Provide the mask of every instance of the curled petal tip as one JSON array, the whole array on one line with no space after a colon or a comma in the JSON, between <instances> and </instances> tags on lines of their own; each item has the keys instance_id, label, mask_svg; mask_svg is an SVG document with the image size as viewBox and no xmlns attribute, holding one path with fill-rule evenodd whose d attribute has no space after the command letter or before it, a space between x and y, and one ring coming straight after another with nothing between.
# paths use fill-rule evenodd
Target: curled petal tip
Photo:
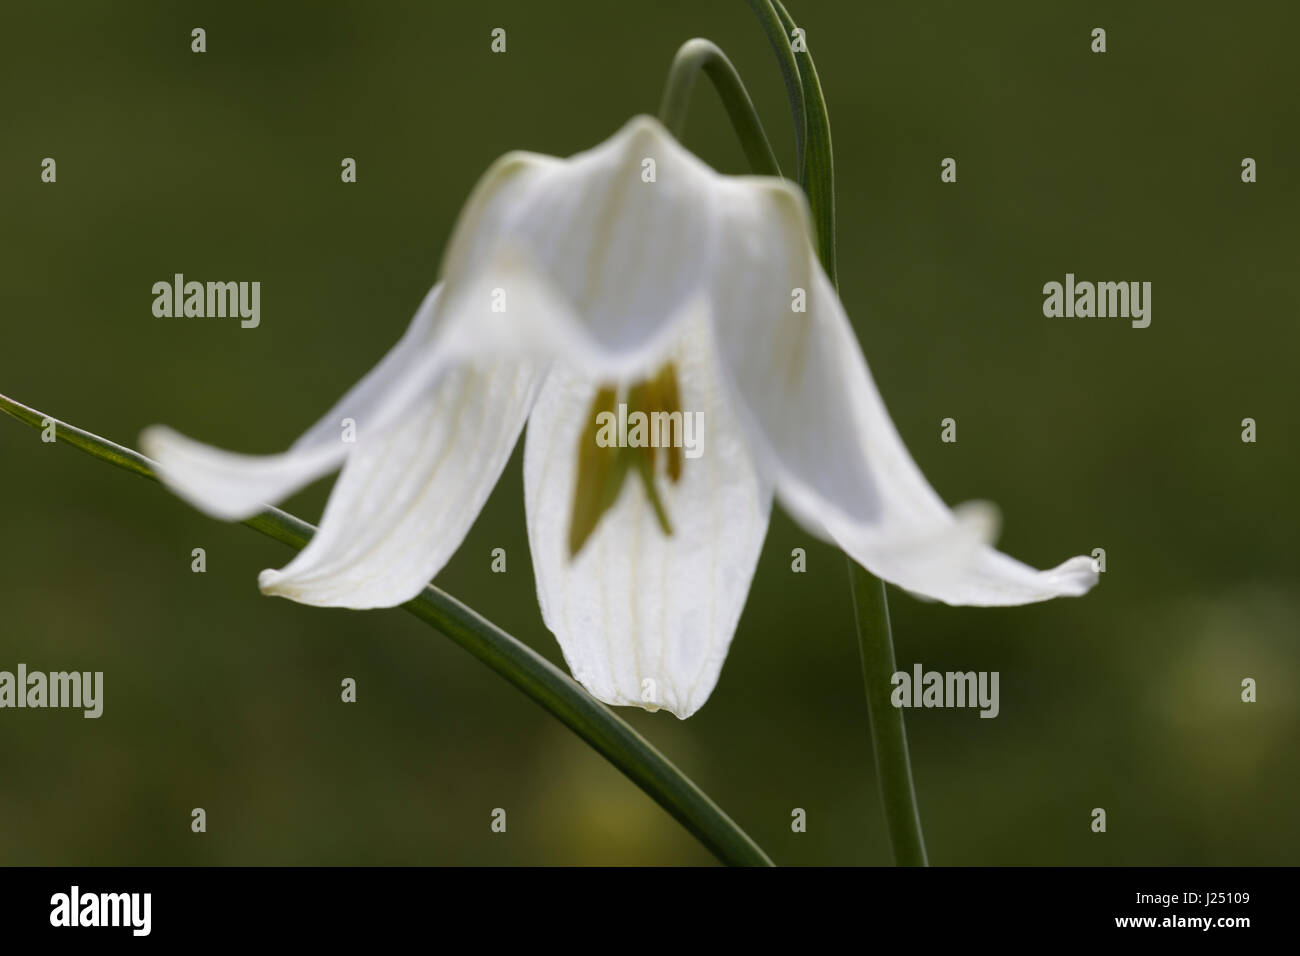
<instances>
[{"instance_id":1,"label":"curled petal tip","mask_svg":"<svg viewBox=\"0 0 1300 956\"><path fill-rule=\"evenodd\" d=\"M1077 556L1044 573L1055 585L1057 592L1060 596L1080 596L1086 593L1099 583L1100 577L1095 559L1087 556Z\"/></svg>"},{"instance_id":2,"label":"curled petal tip","mask_svg":"<svg viewBox=\"0 0 1300 956\"><path fill-rule=\"evenodd\" d=\"M258 588L264 594L271 596L284 596L278 587L279 582L282 580L283 576L280 571L273 569L264 569L259 573L258 580Z\"/></svg>"}]
</instances>

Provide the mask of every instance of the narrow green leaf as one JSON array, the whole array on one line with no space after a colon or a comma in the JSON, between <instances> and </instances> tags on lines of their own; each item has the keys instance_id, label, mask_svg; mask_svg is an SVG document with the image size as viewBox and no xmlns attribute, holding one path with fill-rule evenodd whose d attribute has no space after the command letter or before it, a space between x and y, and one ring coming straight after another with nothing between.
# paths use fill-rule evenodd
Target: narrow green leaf
<instances>
[{"instance_id":1,"label":"narrow green leaf","mask_svg":"<svg viewBox=\"0 0 1300 956\"><path fill-rule=\"evenodd\" d=\"M794 123L796 146L796 169L800 171L800 182L802 178L807 122L805 100L799 68L791 47L790 37L771 0L746 0L756 16L774 53L785 85L788 100Z\"/></svg>"},{"instance_id":2,"label":"narrow green leaf","mask_svg":"<svg viewBox=\"0 0 1300 956\"><path fill-rule=\"evenodd\" d=\"M550 662L448 594L431 585L402 608L437 629L526 694L593 747L684 826L724 864L772 866L771 860L704 792L631 727ZM140 476L157 481L153 463L138 452L68 424L0 395L0 411L39 429L53 423L57 442L65 443ZM242 523L297 550L305 546L317 529L280 509L270 508Z\"/></svg>"},{"instance_id":3,"label":"narrow green leaf","mask_svg":"<svg viewBox=\"0 0 1300 956\"><path fill-rule=\"evenodd\" d=\"M833 156L829 117L818 74L809 49L797 53L791 52L798 70L803 96L806 137L799 181L807 193L817 234L819 256L823 267L833 283L837 284L836 227ZM788 39L793 34L796 24L780 0L770 0Z\"/></svg>"}]
</instances>

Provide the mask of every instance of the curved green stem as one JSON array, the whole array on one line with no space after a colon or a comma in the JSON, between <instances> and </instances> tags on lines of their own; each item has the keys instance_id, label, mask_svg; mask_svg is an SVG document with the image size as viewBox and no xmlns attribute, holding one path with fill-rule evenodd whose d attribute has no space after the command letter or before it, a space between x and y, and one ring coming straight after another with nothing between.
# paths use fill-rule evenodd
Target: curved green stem
<instances>
[{"instance_id":1,"label":"curved green stem","mask_svg":"<svg viewBox=\"0 0 1300 956\"><path fill-rule=\"evenodd\" d=\"M725 109L753 171L763 175L781 177L779 165L752 101L735 67L717 45L705 39L697 38L688 41L679 49L670 68L658 116L678 140L683 140L690 98L697 75L702 72L711 80Z\"/></svg>"},{"instance_id":2,"label":"curved green stem","mask_svg":"<svg viewBox=\"0 0 1300 956\"><path fill-rule=\"evenodd\" d=\"M724 863L735 865L772 865L770 859L704 792L631 727L550 662L448 594L430 585L402 608L436 628L513 684L592 746L668 812ZM154 464L140 453L68 424L0 395L0 411L41 430L53 425L56 439L140 476L157 481ZM270 508L242 523L297 550L305 546L317 529L280 509Z\"/></svg>"},{"instance_id":3,"label":"curved green stem","mask_svg":"<svg viewBox=\"0 0 1300 956\"><path fill-rule=\"evenodd\" d=\"M847 556L859 646L878 777L888 833L896 862L901 865L928 865L912 774L902 711L892 706L890 698L896 663L885 584ZM838 287L837 279L833 152L828 112L815 65L809 51L794 52L791 41L796 24L779 0L747 0L759 18L778 57L790 96L798 89L802 100L795 110L796 131L803 130L800 182L808 197L822 264L832 283ZM798 77L793 82L788 71L792 60Z\"/></svg>"}]
</instances>

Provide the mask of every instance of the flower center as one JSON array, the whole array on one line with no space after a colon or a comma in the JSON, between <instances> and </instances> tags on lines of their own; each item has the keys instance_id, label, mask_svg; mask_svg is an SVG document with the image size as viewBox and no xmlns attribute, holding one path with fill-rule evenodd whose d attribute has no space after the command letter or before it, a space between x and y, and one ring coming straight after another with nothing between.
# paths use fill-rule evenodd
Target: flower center
<instances>
[{"instance_id":1,"label":"flower center","mask_svg":"<svg viewBox=\"0 0 1300 956\"><path fill-rule=\"evenodd\" d=\"M664 451L666 476L674 484L679 482L682 471L683 416L674 364L668 362L650 378L628 385L620 396L619 386L604 386L598 390L589 409L577 448L577 476L569 539L570 558L577 556L607 510L614 506L630 471L639 476L663 534L672 535L672 528L656 483L659 451Z\"/></svg>"}]
</instances>

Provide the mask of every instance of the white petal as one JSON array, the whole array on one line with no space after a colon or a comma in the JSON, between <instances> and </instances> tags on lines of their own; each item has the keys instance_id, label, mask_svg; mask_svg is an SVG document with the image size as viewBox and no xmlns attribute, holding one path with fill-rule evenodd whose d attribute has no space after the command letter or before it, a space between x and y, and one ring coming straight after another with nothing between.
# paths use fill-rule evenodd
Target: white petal
<instances>
[{"instance_id":1,"label":"white petal","mask_svg":"<svg viewBox=\"0 0 1300 956\"><path fill-rule=\"evenodd\" d=\"M258 582L263 591L307 604L359 608L394 606L414 597L455 552L486 501L510 455L542 378L534 364L507 360L491 366L460 365L446 370L431 389L391 426L360 436L331 494L318 534L282 571L263 570Z\"/></svg>"},{"instance_id":2,"label":"white petal","mask_svg":"<svg viewBox=\"0 0 1300 956\"><path fill-rule=\"evenodd\" d=\"M594 696L606 703L668 709L682 719L694 713L712 692L743 608L767 526L772 492L754 468L743 434L731 414L716 373L705 321L688 321L675 355L683 412L704 412L702 455L684 459L680 482L674 486L661 474L658 487L674 532L664 536L638 477L630 474L615 506L607 513L573 562L567 552L576 476L576 452L597 384L568 373L553 373L541 392L529 424L525 445L524 476L529 537L543 619L557 638L572 673Z\"/></svg>"},{"instance_id":3,"label":"white petal","mask_svg":"<svg viewBox=\"0 0 1300 956\"><path fill-rule=\"evenodd\" d=\"M584 323L545 274L542 266L525 246L504 241L487 264L469 277L447 284L436 320L441 325L436 348L448 363L510 358L529 359L542 363L556 361L594 377L613 379L639 378L660 362L673 342L669 336L656 336L631 344L621 351L611 350L595 340ZM687 303L678 315L669 317L664 326L673 329L700 303L698 299Z\"/></svg>"},{"instance_id":4,"label":"white petal","mask_svg":"<svg viewBox=\"0 0 1300 956\"><path fill-rule=\"evenodd\" d=\"M794 187L770 179L729 180L717 199L728 225L715 272L713 307L722 362L758 456L773 476L781 501L810 532L827 535L872 573L903 588L951 604L998 605L1026 603L1085 592L1098 580L1090 558L1077 557L1049 571L1037 571L988 547L990 523L977 507L956 516L929 485L905 447L886 410L836 292L817 261L808 233L806 205ZM793 310L802 289L807 312Z\"/></svg>"},{"instance_id":5,"label":"white petal","mask_svg":"<svg viewBox=\"0 0 1300 956\"><path fill-rule=\"evenodd\" d=\"M814 528L827 510L837 510L844 519L867 520L878 516L880 504L869 463L858 445L845 439L853 433L853 411L844 404L845 385L833 373L843 358L835 353L842 345L826 334L822 317L813 306L815 277L821 274L808 240L806 205L797 188L774 179L742 178L726 181L716 198L729 227L715 267L712 302L723 365L738 394L746 423L752 427L754 444L776 480L781 502L805 524Z\"/></svg>"},{"instance_id":6,"label":"white petal","mask_svg":"<svg viewBox=\"0 0 1300 956\"><path fill-rule=\"evenodd\" d=\"M718 231L711 200L720 177L680 145L655 119L638 116L601 145L565 160L518 152L501 158L480 181L453 234L442 271L449 287L449 309L464 311L459 287L466 282L505 290L511 300L509 275L500 276L503 261L529 260L531 273L546 284L606 360L606 370L643 370L675 335L673 324L704 291ZM482 290L472 296L482 307ZM654 181L646 181L652 162Z\"/></svg>"},{"instance_id":7,"label":"white petal","mask_svg":"<svg viewBox=\"0 0 1300 956\"><path fill-rule=\"evenodd\" d=\"M209 515L226 520L243 520L337 467L353 446L344 442L343 419L352 418L361 434L380 428L425 388L432 371L426 366L433 337L433 318L441 287L435 286L426 297L400 341L324 416L284 453L264 456L252 456L228 452L194 441L164 426L152 426L140 436L143 452L155 461L160 478L175 493Z\"/></svg>"}]
</instances>

